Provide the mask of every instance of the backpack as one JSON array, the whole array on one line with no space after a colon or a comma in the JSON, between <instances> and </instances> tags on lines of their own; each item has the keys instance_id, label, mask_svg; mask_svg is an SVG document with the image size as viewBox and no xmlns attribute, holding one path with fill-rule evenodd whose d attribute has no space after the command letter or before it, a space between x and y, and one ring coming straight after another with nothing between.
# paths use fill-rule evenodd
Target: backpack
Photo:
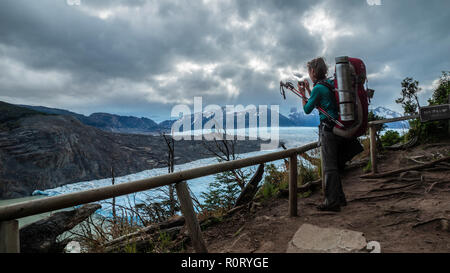
<instances>
[{"instance_id":1,"label":"backpack","mask_svg":"<svg viewBox=\"0 0 450 273\"><path fill-rule=\"evenodd\" d=\"M337 57L336 61L340 60L343 58L349 62L352 71L351 75L354 89L356 91L353 105L354 109L354 120L350 121L343 119L339 110L339 120L344 126L335 125L333 129L334 134L347 138L355 138L365 134L368 127L368 107L369 103L368 90L365 89L364 84L366 81L366 68L364 63L361 59L348 57ZM336 75L336 68L335 66L334 82L334 86L332 86L325 81L319 81L318 84L321 84L327 87L334 94L338 108L341 103L339 99L338 82ZM341 102L345 104L349 102Z\"/></svg>"}]
</instances>

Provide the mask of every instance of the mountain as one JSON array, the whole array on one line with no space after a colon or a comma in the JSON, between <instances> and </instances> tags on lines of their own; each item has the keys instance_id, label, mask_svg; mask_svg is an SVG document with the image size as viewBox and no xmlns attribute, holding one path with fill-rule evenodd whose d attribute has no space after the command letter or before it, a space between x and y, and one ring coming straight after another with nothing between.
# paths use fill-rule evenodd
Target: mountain
<instances>
[{"instance_id":1,"label":"mountain","mask_svg":"<svg viewBox=\"0 0 450 273\"><path fill-rule=\"evenodd\" d=\"M144 117L140 118L131 116L123 116L106 113L94 113L88 116L61 109L51 108L40 106L19 105L19 106L38 111L50 114L65 115L71 116L77 119L84 124L95 127L102 130L111 132L132 133L147 133L170 132L172 125L177 120L167 120L158 124L152 120ZM248 128L251 120L255 119L257 124L259 124L259 118L258 111L252 112L241 111L234 113L234 128L238 128L237 121L242 117L245 121L245 127ZM279 127L287 127L298 126L293 120L279 113ZM214 113L203 112L202 125L215 118ZM194 122L197 117L193 114L183 117L183 119L191 119L191 129L194 130ZM226 108L222 106L223 124L223 128L226 128ZM267 110L267 126L271 126L271 118L270 109Z\"/></svg>"},{"instance_id":2,"label":"mountain","mask_svg":"<svg viewBox=\"0 0 450 273\"><path fill-rule=\"evenodd\" d=\"M158 168L167 166L167 146L162 136L156 135L129 134L108 132L85 124L71 115L60 115L44 113L15 105L0 102L0 198L13 198L27 196L37 189L48 189L75 182L111 177L111 167L114 167L115 176L121 176L142 171L147 169ZM187 140L175 141L175 163L180 164L211 156L201 141ZM236 145L236 151L243 153L260 150L261 141L238 141Z\"/></svg>"},{"instance_id":3,"label":"mountain","mask_svg":"<svg viewBox=\"0 0 450 273\"><path fill-rule=\"evenodd\" d=\"M52 108L47 107L43 106L37 106L21 105L17 105L17 106L30 109L36 111L43 113L57 115L66 115L74 117L81 121L81 122L85 124L89 122L89 118L81 114L62 109Z\"/></svg>"},{"instance_id":4,"label":"mountain","mask_svg":"<svg viewBox=\"0 0 450 273\"><path fill-rule=\"evenodd\" d=\"M121 116L112 114L104 113L93 113L88 117L88 121L84 124L90 125L95 127L106 131L117 132L132 133L136 133L157 132L159 128L158 124L152 120L144 117L140 118L135 117L131 116Z\"/></svg>"},{"instance_id":5,"label":"mountain","mask_svg":"<svg viewBox=\"0 0 450 273\"><path fill-rule=\"evenodd\" d=\"M131 116L123 116L106 113L94 113L88 116L61 109L40 106L18 105L19 106L38 111L50 114L65 115L74 117L84 124L98 128L105 131L128 133L150 133L159 132L160 127L157 123L150 119L144 117L140 118Z\"/></svg>"},{"instance_id":6,"label":"mountain","mask_svg":"<svg viewBox=\"0 0 450 273\"><path fill-rule=\"evenodd\" d=\"M162 132L170 132L171 130L171 128L173 124L176 120L166 120L158 124L159 128Z\"/></svg>"},{"instance_id":7,"label":"mountain","mask_svg":"<svg viewBox=\"0 0 450 273\"><path fill-rule=\"evenodd\" d=\"M402 117L403 115L399 113L382 106L380 106L374 109L369 109L369 111L371 111L376 115L387 119L392 118ZM408 121L397 121L399 122L386 123L387 127L389 128L398 129L409 128L409 124Z\"/></svg>"},{"instance_id":8,"label":"mountain","mask_svg":"<svg viewBox=\"0 0 450 273\"><path fill-rule=\"evenodd\" d=\"M256 128L262 126L260 119L262 115L258 109L251 110L247 111L237 111L227 112L226 107L221 107L221 117L217 116L216 118L216 113L212 112L202 112L202 120L201 124L202 128L218 127L217 121L222 120L222 124L221 125L223 129L227 128L227 122L228 118L232 115L233 122L232 125L228 125L238 129L247 128ZM179 121L180 127L175 129L177 129L180 131L185 131L182 124L190 124L190 130L195 130L196 123L199 123L200 112L185 116L183 116ZM279 127L293 127L297 125L294 122L285 116L279 113L277 113L279 117ZM271 127L271 113L270 109L267 109L267 114L265 118L266 122L265 127ZM170 122L166 121L167 125L171 125L176 121Z\"/></svg>"},{"instance_id":9,"label":"mountain","mask_svg":"<svg viewBox=\"0 0 450 273\"><path fill-rule=\"evenodd\" d=\"M312 113L308 115L304 113L303 109L296 110L298 109L294 107L290 110L288 117L296 126L306 126L311 127L318 126L320 121L319 117L319 113L317 111L313 111Z\"/></svg>"},{"instance_id":10,"label":"mountain","mask_svg":"<svg viewBox=\"0 0 450 273\"><path fill-rule=\"evenodd\" d=\"M28 117L36 115L42 115L45 113L31 109L20 107L7 103L0 101L0 130L5 130L13 128L18 126L17 121L18 120L22 118Z\"/></svg>"}]
</instances>

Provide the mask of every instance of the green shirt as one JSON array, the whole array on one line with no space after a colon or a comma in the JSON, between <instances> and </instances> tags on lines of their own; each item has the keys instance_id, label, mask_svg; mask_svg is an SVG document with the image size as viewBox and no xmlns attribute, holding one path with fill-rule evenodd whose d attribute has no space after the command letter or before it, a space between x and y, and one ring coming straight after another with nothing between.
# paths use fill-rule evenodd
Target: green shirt
<instances>
[{"instance_id":1,"label":"green shirt","mask_svg":"<svg viewBox=\"0 0 450 273\"><path fill-rule=\"evenodd\" d=\"M321 84L317 84L311 91L311 95L308 101L303 108L306 114L310 114L315 107L319 106L334 118L338 120L338 113L336 101L334 94L325 86ZM327 119L327 117L319 111L320 121ZM331 84L334 85L333 81L329 79L326 80Z\"/></svg>"}]
</instances>

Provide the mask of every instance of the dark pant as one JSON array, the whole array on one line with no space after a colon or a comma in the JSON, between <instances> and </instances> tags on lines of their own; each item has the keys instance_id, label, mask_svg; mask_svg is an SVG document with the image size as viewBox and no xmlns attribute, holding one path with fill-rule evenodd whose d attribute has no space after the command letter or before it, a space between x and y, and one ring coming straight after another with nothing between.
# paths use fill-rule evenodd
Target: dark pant
<instances>
[{"instance_id":1,"label":"dark pant","mask_svg":"<svg viewBox=\"0 0 450 273\"><path fill-rule=\"evenodd\" d=\"M350 160L356 155L362 152L363 148L357 139L358 138L347 139L334 134L329 127L322 123L319 127L319 140L321 149L323 174L323 180L325 199L324 204L327 206L335 206L341 204L345 199L345 195L343 191L340 175L344 168L346 162Z\"/></svg>"},{"instance_id":2,"label":"dark pant","mask_svg":"<svg viewBox=\"0 0 450 273\"><path fill-rule=\"evenodd\" d=\"M341 200L345 200L345 195L343 191L342 185L339 172L340 162L339 163L340 155L339 151L341 146L345 140L341 137L340 137L327 130L323 125L319 127L320 144L322 160L324 193L325 197L324 205L329 206L340 206Z\"/></svg>"}]
</instances>

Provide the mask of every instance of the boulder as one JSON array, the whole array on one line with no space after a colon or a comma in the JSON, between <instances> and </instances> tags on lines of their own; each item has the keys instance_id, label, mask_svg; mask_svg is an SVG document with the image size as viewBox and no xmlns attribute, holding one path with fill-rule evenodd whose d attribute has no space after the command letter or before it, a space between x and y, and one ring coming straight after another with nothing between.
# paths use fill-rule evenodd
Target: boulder
<instances>
[{"instance_id":1,"label":"boulder","mask_svg":"<svg viewBox=\"0 0 450 273\"><path fill-rule=\"evenodd\" d=\"M64 248L71 239L66 239L69 241L63 242L57 242L56 240L59 235L74 228L77 225L85 220L97 210L101 208L101 205L97 204L87 204L74 210L57 212L46 218L23 227L20 230L20 251L23 253L39 253L58 252L62 252Z\"/></svg>"},{"instance_id":2,"label":"boulder","mask_svg":"<svg viewBox=\"0 0 450 273\"><path fill-rule=\"evenodd\" d=\"M362 232L343 229L331 228L323 228L309 224L303 224L298 230L288 244L286 253L350 253L363 252L368 253L365 249L367 245L366 240Z\"/></svg>"}]
</instances>

